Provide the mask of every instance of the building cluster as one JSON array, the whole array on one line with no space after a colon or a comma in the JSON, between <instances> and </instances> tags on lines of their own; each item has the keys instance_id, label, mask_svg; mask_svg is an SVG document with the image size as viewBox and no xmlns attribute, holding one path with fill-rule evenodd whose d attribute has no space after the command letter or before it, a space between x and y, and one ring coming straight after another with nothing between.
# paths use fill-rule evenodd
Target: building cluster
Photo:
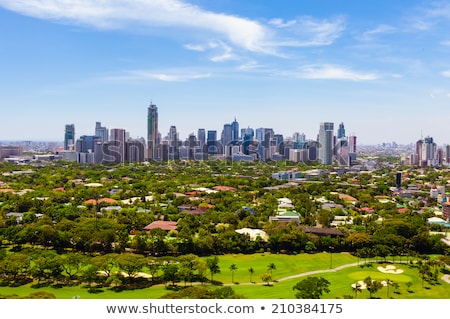
<instances>
[{"instance_id":1,"label":"building cluster","mask_svg":"<svg viewBox=\"0 0 450 319\"><path fill-rule=\"evenodd\" d=\"M274 160L287 160L295 162L301 162L318 161L325 165L330 165L336 162L341 165L351 166L356 161L356 136L346 136L344 124L340 124L336 134L334 130L334 123L326 122L320 124L319 132L316 139L307 140L305 134L296 132L291 136L286 138L281 134L276 134L272 128L239 128L239 124L235 117L233 122L224 124L222 131L199 129L197 134L191 133L184 142L180 138L175 125L171 126L167 135L163 137L159 131L158 122L158 107L152 103L148 106L147 119L147 138L131 139L127 130L120 128L109 129L96 122L94 135L83 135L76 139L74 124L67 124L65 128L64 143L64 149L58 154L62 159L74 161L81 163L112 163L177 160L229 159L235 161Z\"/></svg>"},{"instance_id":2,"label":"building cluster","mask_svg":"<svg viewBox=\"0 0 450 319\"><path fill-rule=\"evenodd\" d=\"M422 167L435 167L442 166L444 162L446 163L450 163L450 145L446 145L445 150L441 147L438 147L436 143L434 142L433 137L428 136L418 140L415 145L415 150L405 156L403 160L405 165L414 165Z\"/></svg>"}]
</instances>

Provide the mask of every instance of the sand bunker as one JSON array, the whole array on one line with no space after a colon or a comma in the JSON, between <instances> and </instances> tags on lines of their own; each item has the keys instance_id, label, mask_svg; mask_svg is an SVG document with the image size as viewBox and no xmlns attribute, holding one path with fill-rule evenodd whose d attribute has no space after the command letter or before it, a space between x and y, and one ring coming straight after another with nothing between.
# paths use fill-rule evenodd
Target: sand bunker
<instances>
[{"instance_id":1,"label":"sand bunker","mask_svg":"<svg viewBox=\"0 0 450 319\"><path fill-rule=\"evenodd\" d=\"M384 266L380 266L376 268L380 271L380 272L392 274L398 274L403 273L403 270L393 265L388 265Z\"/></svg>"}]
</instances>

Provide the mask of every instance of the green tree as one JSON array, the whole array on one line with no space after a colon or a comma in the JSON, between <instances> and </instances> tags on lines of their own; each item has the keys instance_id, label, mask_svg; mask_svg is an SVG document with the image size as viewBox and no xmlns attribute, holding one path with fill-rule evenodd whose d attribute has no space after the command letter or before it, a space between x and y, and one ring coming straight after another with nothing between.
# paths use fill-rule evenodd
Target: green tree
<instances>
[{"instance_id":1,"label":"green tree","mask_svg":"<svg viewBox=\"0 0 450 319\"><path fill-rule=\"evenodd\" d=\"M212 284L213 282L213 276L218 273L220 273L220 271L219 260L217 256L213 256L215 257L209 258L206 261L206 266L207 268L210 272L210 280Z\"/></svg>"},{"instance_id":2,"label":"green tree","mask_svg":"<svg viewBox=\"0 0 450 319\"><path fill-rule=\"evenodd\" d=\"M168 282L172 282L172 286L175 286L175 284L178 280L179 276L179 272L180 268L179 268L178 264L169 262L170 263L166 263L163 267L163 277L164 281ZM187 277L185 273L182 273L184 277L182 278L186 281L187 281ZM184 268L183 272L188 268Z\"/></svg>"},{"instance_id":3,"label":"green tree","mask_svg":"<svg viewBox=\"0 0 450 319\"><path fill-rule=\"evenodd\" d=\"M375 293L383 287L382 283L380 281L372 279L370 276L369 276L364 279L364 284L366 285L366 289L367 289L370 295L370 297L371 299L374 293Z\"/></svg>"},{"instance_id":4,"label":"green tree","mask_svg":"<svg viewBox=\"0 0 450 319\"><path fill-rule=\"evenodd\" d=\"M358 282L352 285L352 289L355 295L355 299L357 298L357 294L362 292L361 284Z\"/></svg>"},{"instance_id":5,"label":"green tree","mask_svg":"<svg viewBox=\"0 0 450 319\"><path fill-rule=\"evenodd\" d=\"M141 271L143 267L147 264L146 258L144 256L135 254L121 254L116 258L116 262L120 270L124 272L127 276L131 282L134 279L140 270Z\"/></svg>"},{"instance_id":6,"label":"green tree","mask_svg":"<svg viewBox=\"0 0 450 319\"><path fill-rule=\"evenodd\" d=\"M234 264L234 263L230 265L229 270L231 271L232 277L232 281L230 282L234 283L234 272L239 268L235 265L237 264Z\"/></svg>"},{"instance_id":7,"label":"green tree","mask_svg":"<svg viewBox=\"0 0 450 319\"><path fill-rule=\"evenodd\" d=\"M273 263L269 263L267 267L268 271L269 271L271 276L273 275L273 271L276 270L276 265Z\"/></svg>"},{"instance_id":8,"label":"green tree","mask_svg":"<svg viewBox=\"0 0 450 319\"><path fill-rule=\"evenodd\" d=\"M297 299L320 299L324 292L329 293L330 291L329 286L330 282L322 277L309 277L304 279L296 284L292 289L297 291L295 295Z\"/></svg>"},{"instance_id":9,"label":"green tree","mask_svg":"<svg viewBox=\"0 0 450 319\"><path fill-rule=\"evenodd\" d=\"M7 255L4 259L0 261L0 272L12 277L14 281L18 275L23 274L29 270L30 264L30 258L28 255L21 253L13 253L15 254Z\"/></svg>"},{"instance_id":10,"label":"green tree","mask_svg":"<svg viewBox=\"0 0 450 319\"><path fill-rule=\"evenodd\" d=\"M252 282L252 276L253 278L254 271L253 267L250 267L248 270L248 271L250 275L250 282Z\"/></svg>"},{"instance_id":11,"label":"green tree","mask_svg":"<svg viewBox=\"0 0 450 319\"><path fill-rule=\"evenodd\" d=\"M61 257L61 262L62 268L64 272L69 278L69 280L73 280L75 277L80 271L82 267L86 262L86 257L78 253L67 253Z\"/></svg>"},{"instance_id":12,"label":"green tree","mask_svg":"<svg viewBox=\"0 0 450 319\"><path fill-rule=\"evenodd\" d=\"M116 264L116 259L119 255L115 253L108 253L110 254L106 254L93 257L90 262L94 265L98 267L99 271L101 271L108 279L111 275L111 273L114 268Z\"/></svg>"},{"instance_id":13,"label":"green tree","mask_svg":"<svg viewBox=\"0 0 450 319\"><path fill-rule=\"evenodd\" d=\"M272 281L272 275L269 273L265 273L261 275L261 280L266 283L267 286L270 286L270 282Z\"/></svg>"}]
</instances>

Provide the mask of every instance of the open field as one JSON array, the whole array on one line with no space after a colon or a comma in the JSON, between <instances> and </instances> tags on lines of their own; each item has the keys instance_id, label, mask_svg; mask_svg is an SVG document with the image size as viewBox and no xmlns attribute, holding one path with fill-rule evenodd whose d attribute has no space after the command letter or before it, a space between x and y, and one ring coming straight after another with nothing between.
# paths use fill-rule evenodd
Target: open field
<instances>
[{"instance_id":1,"label":"open field","mask_svg":"<svg viewBox=\"0 0 450 319\"><path fill-rule=\"evenodd\" d=\"M395 264L396 268L403 271L397 274L382 272L376 268L382 264L374 263L363 266L362 261L347 253L326 253L293 255L267 254L240 255L227 255L219 256L220 273L214 276L214 280L224 285L229 285L238 293L249 299L290 299L295 298L295 292L291 289L296 283L308 275L321 276L330 282L330 293L324 294L323 298L333 299L351 297L361 299L369 298L369 292L364 289L355 295L351 285L369 276L373 279L380 280L389 280L399 284L397 289L392 286L384 287L374 294L375 298L419 299L435 299L450 298L450 284L440 279L443 273L439 273L439 281L432 285L426 282L423 283L417 268L406 264ZM87 289L80 286L74 286L58 288L48 287L32 288L30 283L19 287L0 287L0 294L25 296L37 291L47 291L62 299L76 298L89 299L155 299L169 292L164 285L157 285L149 288L116 292L106 288L98 293L89 293ZM267 266L272 263L277 267L271 272L275 282L271 282L270 286L264 285L261 279L261 274L270 273ZM231 264L235 264L237 268L234 273L234 283L231 282L232 274L229 268ZM249 268L253 268L254 273L250 276ZM184 282L177 285L183 286Z\"/></svg>"}]
</instances>

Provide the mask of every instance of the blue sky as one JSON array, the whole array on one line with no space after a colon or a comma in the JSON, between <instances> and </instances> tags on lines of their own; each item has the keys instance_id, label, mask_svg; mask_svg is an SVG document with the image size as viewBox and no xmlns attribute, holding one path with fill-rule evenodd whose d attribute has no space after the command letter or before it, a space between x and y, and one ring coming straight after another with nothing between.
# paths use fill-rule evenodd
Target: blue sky
<instances>
[{"instance_id":1,"label":"blue sky","mask_svg":"<svg viewBox=\"0 0 450 319\"><path fill-rule=\"evenodd\" d=\"M450 1L277 0L218 0L214 1L146 0L0 0L0 107L1 113L0 140L63 140L64 124L75 123L77 136L94 133L95 122L99 121L110 128L126 128L133 137L145 136L147 106L151 101L159 108L159 129L164 137L172 124L176 125L182 139L199 128L221 131L224 123L231 123L236 116L241 127L269 127L286 136L302 131L310 139L316 138L320 122L344 123L348 134L356 134L360 144L375 144L386 142L411 143L423 136L432 136L438 144L450 144Z\"/></svg>"}]
</instances>

